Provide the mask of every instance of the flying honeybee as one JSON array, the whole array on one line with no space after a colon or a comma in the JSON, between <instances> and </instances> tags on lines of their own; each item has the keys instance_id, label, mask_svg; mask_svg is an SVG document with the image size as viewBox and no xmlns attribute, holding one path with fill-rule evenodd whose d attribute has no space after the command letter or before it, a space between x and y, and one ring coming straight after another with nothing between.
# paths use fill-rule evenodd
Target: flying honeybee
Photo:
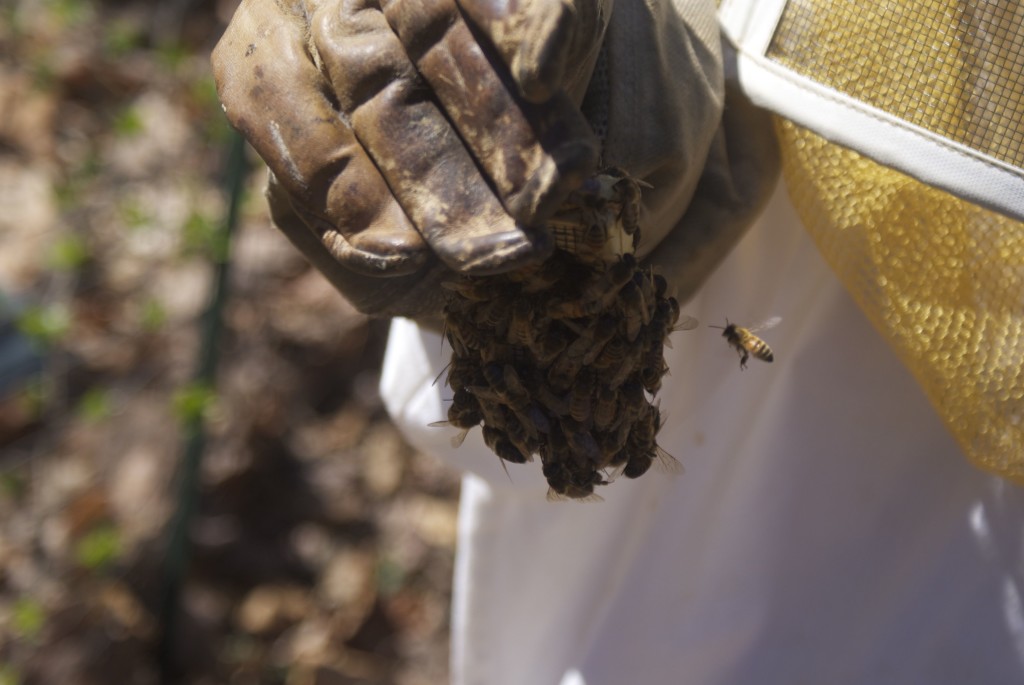
<instances>
[{"instance_id":1,"label":"flying honeybee","mask_svg":"<svg viewBox=\"0 0 1024 685\"><path fill-rule=\"evenodd\" d=\"M741 370L745 368L750 355L769 364L774 360L773 352L767 343L755 334L756 331L764 330L774 327L781 321L781 317L773 317L758 325L747 328L741 327L726 320L726 327L711 326L709 327L721 329L729 345L733 347L741 357L740 362Z\"/></svg>"}]
</instances>

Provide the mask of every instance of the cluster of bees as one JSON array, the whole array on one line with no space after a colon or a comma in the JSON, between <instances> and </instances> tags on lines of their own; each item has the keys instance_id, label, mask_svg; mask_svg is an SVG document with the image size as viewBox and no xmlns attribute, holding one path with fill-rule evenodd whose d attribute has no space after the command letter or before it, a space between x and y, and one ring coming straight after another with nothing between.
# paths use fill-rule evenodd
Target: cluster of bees
<instances>
[{"instance_id":1,"label":"cluster of bees","mask_svg":"<svg viewBox=\"0 0 1024 685\"><path fill-rule=\"evenodd\" d=\"M447 283L446 336L454 352L446 379L454 393L447 422L466 431L482 423L484 442L504 461L523 464L539 454L552 497L587 498L619 472L630 478L640 477L659 459L669 470L679 469L677 462L658 447L656 440L662 417L652 401L667 370L662 349L675 328L695 328L697 321L687 316L680 322L679 304L668 294L665 279L640 266L629 252L612 262L588 263L561 249L557 252L533 272L483 278L465 278Z\"/></svg>"},{"instance_id":2,"label":"cluster of bees","mask_svg":"<svg viewBox=\"0 0 1024 685\"><path fill-rule=\"evenodd\" d=\"M505 462L524 463L539 455L551 498L594 499L594 487L609 483L619 472L634 479L647 471L656 459L676 469L679 465L656 445L662 418L652 400L667 369L662 350L670 332L679 325L679 303L667 294L667 281L639 265L632 254L639 240L640 183L618 170L605 170L570 197L549 226L559 247L550 258L537 266L502 275L457 279L446 283L445 333L453 352L446 380L454 392L447 423L463 429L458 442L471 429L481 424L485 443ZM692 328L697 321L688 319L680 326Z\"/></svg>"},{"instance_id":3,"label":"cluster of bees","mask_svg":"<svg viewBox=\"0 0 1024 685\"><path fill-rule=\"evenodd\" d=\"M655 462L671 473L682 467L656 443L663 419L654 399L667 369L663 354L672 331L696 328L697 319L680 315L678 302L668 294L667 280L637 263L633 253L639 241L640 182L613 168L593 178L565 204L550 225L559 247L543 264L502 275L456 278L446 283L445 330L453 352L446 379L454 394L446 422L463 430L452 444L459 445L470 429L481 426L485 443L504 462L521 464L539 455L551 498L595 499L594 489L621 474L629 478L641 477ZM741 370L750 356L772 362L772 350L750 330L726 321L722 334L741 356Z\"/></svg>"}]
</instances>

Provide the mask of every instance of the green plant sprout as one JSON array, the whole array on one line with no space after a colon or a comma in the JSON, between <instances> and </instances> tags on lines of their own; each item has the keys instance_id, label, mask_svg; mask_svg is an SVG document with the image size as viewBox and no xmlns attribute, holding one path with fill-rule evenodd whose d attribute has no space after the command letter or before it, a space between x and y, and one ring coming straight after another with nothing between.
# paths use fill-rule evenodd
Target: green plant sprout
<instances>
[{"instance_id":1,"label":"green plant sprout","mask_svg":"<svg viewBox=\"0 0 1024 685\"><path fill-rule=\"evenodd\" d=\"M71 272L76 270L86 263L90 256L88 247L83 239L75 234L66 234L58 239L52 246L46 262L53 269L63 272Z\"/></svg>"},{"instance_id":2,"label":"green plant sprout","mask_svg":"<svg viewBox=\"0 0 1024 685\"><path fill-rule=\"evenodd\" d=\"M48 347L60 341L67 333L70 328L71 318L67 307L62 304L51 304L51 305L27 307L20 315L17 320L18 330L30 338L39 346Z\"/></svg>"},{"instance_id":3,"label":"green plant sprout","mask_svg":"<svg viewBox=\"0 0 1024 685\"><path fill-rule=\"evenodd\" d=\"M14 633L20 639L31 641L36 639L41 633L46 621L46 613L41 603L30 597L21 597L13 604L11 619L11 626Z\"/></svg>"},{"instance_id":4,"label":"green plant sprout","mask_svg":"<svg viewBox=\"0 0 1024 685\"><path fill-rule=\"evenodd\" d=\"M193 383L182 388L174 394L173 405L175 415L183 422L193 421L207 417L212 412L216 399L216 393L214 389L206 385L198 383Z\"/></svg>"},{"instance_id":5,"label":"green plant sprout","mask_svg":"<svg viewBox=\"0 0 1024 685\"><path fill-rule=\"evenodd\" d=\"M122 549L120 534L116 527L111 524L103 524L95 527L81 538L78 542L75 549L75 557L78 564L84 568L92 570L100 570L116 562L120 556Z\"/></svg>"},{"instance_id":6,"label":"green plant sprout","mask_svg":"<svg viewBox=\"0 0 1024 685\"><path fill-rule=\"evenodd\" d=\"M109 392L101 388L91 388L80 398L77 404L76 411L79 416L86 421L94 423L101 421L111 416L113 412L113 404L110 398Z\"/></svg>"}]
</instances>

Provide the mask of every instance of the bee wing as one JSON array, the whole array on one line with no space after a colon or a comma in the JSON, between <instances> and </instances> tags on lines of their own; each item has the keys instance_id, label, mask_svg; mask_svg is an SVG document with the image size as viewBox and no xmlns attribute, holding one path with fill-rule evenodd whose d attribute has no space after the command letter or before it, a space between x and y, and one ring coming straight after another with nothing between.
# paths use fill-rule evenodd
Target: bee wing
<instances>
[{"instance_id":1,"label":"bee wing","mask_svg":"<svg viewBox=\"0 0 1024 685\"><path fill-rule=\"evenodd\" d=\"M675 325L672 330L675 331L686 331L695 329L700 324L697 318L687 315L680 315Z\"/></svg>"},{"instance_id":2,"label":"bee wing","mask_svg":"<svg viewBox=\"0 0 1024 685\"><path fill-rule=\"evenodd\" d=\"M684 467L678 460L662 448L656 445L655 449L657 454L655 461L655 467L661 472L670 475L678 475L684 473Z\"/></svg>"},{"instance_id":3,"label":"bee wing","mask_svg":"<svg viewBox=\"0 0 1024 685\"><path fill-rule=\"evenodd\" d=\"M754 332L766 330L773 328L779 324L783 319L779 316L775 316L765 320L754 326L748 327L747 331Z\"/></svg>"},{"instance_id":4,"label":"bee wing","mask_svg":"<svg viewBox=\"0 0 1024 685\"><path fill-rule=\"evenodd\" d=\"M606 467L603 471L606 481L610 483L616 481L622 474L625 469L627 462L623 461L620 465Z\"/></svg>"},{"instance_id":5,"label":"bee wing","mask_svg":"<svg viewBox=\"0 0 1024 685\"><path fill-rule=\"evenodd\" d=\"M465 428L451 438L451 444L453 448L459 448L465 440L470 430L469 428ZM454 424L448 420L430 422L427 426L432 427L443 428L454 427Z\"/></svg>"},{"instance_id":6,"label":"bee wing","mask_svg":"<svg viewBox=\"0 0 1024 685\"><path fill-rule=\"evenodd\" d=\"M451 438L451 444L453 448L457 448L461 447L467 436L470 430L469 428L463 429L457 434Z\"/></svg>"},{"instance_id":7,"label":"bee wing","mask_svg":"<svg viewBox=\"0 0 1024 685\"><path fill-rule=\"evenodd\" d=\"M449 370L454 362L454 359L452 359L444 366L432 382L431 387L436 386L441 377L445 372ZM441 339L444 340L444 338Z\"/></svg>"}]
</instances>

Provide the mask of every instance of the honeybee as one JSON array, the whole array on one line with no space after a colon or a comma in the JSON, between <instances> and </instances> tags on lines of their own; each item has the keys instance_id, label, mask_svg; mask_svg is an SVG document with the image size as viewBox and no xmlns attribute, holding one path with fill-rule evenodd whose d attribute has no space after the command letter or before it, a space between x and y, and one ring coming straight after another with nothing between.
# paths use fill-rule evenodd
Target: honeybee
<instances>
[{"instance_id":1,"label":"honeybee","mask_svg":"<svg viewBox=\"0 0 1024 685\"><path fill-rule=\"evenodd\" d=\"M524 274L525 282L522 288L523 293L530 294L542 291L556 284L563 276L566 270L564 260L556 258L549 258Z\"/></svg>"},{"instance_id":2,"label":"honeybee","mask_svg":"<svg viewBox=\"0 0 1024 685\"><path fill-rule=\"evenodd\" d=\"M630 456L623 473L627 478L636 478L644 474L652 465L656 465L658 469L664 473L674 475L682 473L683 469L681 463L656 443L656 437L662 425L663 420L659 408L648 405L643 419L637 422L630 434L628 442Z\"/></svg>"},{"instance_id":3,"label":"honeybee","mask_svg":"<svg viewBox=\"0 0 1024 685\"><path fill-rule=\"evenodd\" d=\"M594 486L606 484L606 482L596 470L585 473L573 473L562 462L551 462L544 464L543 472L549 485L547 500L551 502L564 501L568 499L587 502L599 502L603 499L594 492Z\"/></svg>"},{"instance_id":4,"label":"honeybee","mask_svg":"<svg viewBox=\"0 0 1024 685\"><path fill-rule=\"evenodd\" d=\"M483 368L483 374L489 385L504 402L511 404L528 401L529 395L519 376L511 364L487 363Z\"/></svg>"},{"instance_id":5,"label":"honeybee","mask_svg":"<svg viewBox=\"0 0 1024 685\"><path fill-rule=\"evenodd\" d=\"M486 346L488 342L487 333L477 327L474 323L463 321L456 326L449 326L447 332L448 339L454 351L460 356L467 356L472 351L477 351ZM454 323L453 319L448 323Z\"/></svg>"},{"instance_id":6,"label":"honeybee","mask_svg":"<svg viewBox=\"0 0 1024 685\"><path fill-rule=\"evenodd\" d=\"M592 324L586 327L578 326L568 321L564 321L565 325L574 330L577 336L575 340L569 344L565 351L564 355L570 359L579 361L581 365L585 364L588 353L590 353L595 345L594 340L594 335L596 331L596 325Z\"/></svg>"},{"instance_id":7,"label":"honeybee","mask_svg":"<svg viewBox=\"0 0 1024 685\"><path fill-rule=\"evenodd\" d=\"M583 366L582 356L574 358L566 351L547 369L547 378L552 388L557 392L563 392L571 388L578 373Z\"/></svg>"},{"instance_id":8,"label":"honeybee","mask_svg":"<svg viewBox=\"0 0 1024 685\"><path fill-rule=\"evenodd\" d=\"M639 478L647 472L653 463L653 460L647 452L634 452L628 459L622 471L622 475L628 478L633 479Z\"/></svg>"},{"instance_id":9,"label":"honeybee","mask_svg":"<svg viewBox=\"0 0 1024 685\"><path fill-rule=\"evenodd\" d=\"M639 227L641 186L648 188L652 187L649 183L630 177L622 172L623 178L615 184L615 188L620 191L622 202L621 219L624 231L629 235L634 235Z\"/></svg>"},{"instance_id":10,"label":"honeybee","mask_svg":"<svg viewBox=\"0 0 1024 685\"><path fill-rule=\"evenodd\" d=\"M663 354L660 348L652 346L645 356L645 360L640 371L640 379L645 389L654 396L661 390L662 378L668 371L667 363L664 361Z\"/></svg>"},{"instance_id":11,"label":"honeybee","mask_svg":"<svg viewBox=\"0 0 1024 685\"><path fill-rule=\"evenodd\" d=\"M773 317L758 325L748 328L741 327L726 320L726 327L710 326L711 327L723 330L723 334L729 345L733 347L740 356L740 369L744 369L750 356L765 362L771 363L774 359L774 355L768 344L754 333L761 330L765 330L774 327L781 321L781 317Z\"/></svg>"},{"instance_id":12,"label":"honeybee","mask_svg":"<svg viewBox=\"0 0 1024 685\"><path fill-rule=\"evenodd\" d=\"M627 339L631 342L635 341L642 326L650 322L650 315L641 288L633 281L629 281L620 291L620 297L622 301L626 333Z\"/></svg>"},{"instance_id":13,"label":"honeybee","mask_svg":"<svg viewBox=\"0 0 1024 685\"><path fill-rule=\"evenodd\" d=\"M547 368L568 347L571 342L571 333L568 329L559 327L554 327L539 342L539 344L531 348L532 353L536 358L539 364L540 368Z\"/></svg>"},{"instance_id":14,"label":"honeybee","mask_svg":"<svg viewBox=\"0 0 1024 685\"><path fill-rule=\"evenodd\" d=\"M453 400L452 404L449 408L448 417L452 424L462 428L470 428L479 424L483 418L477 398L470 392L464 388L460 388L454 392Z\"/></svg>"},{"instance_id":15,"label":"honeybee","mask_svg":"<svg viewBox=\"0 0 1024 685\"><path fill-rule=\"evenodd\" d=\"M472 312L473 322L477 328L481 328L486 330L497 329L507 326L507 313L504 303L499 300L494 300L489 302L483 303L473 308ZM498 337L504 337L500 333Z\"/></svg>"},{"instance_id":16,"label":"honeybee","mask_svg":"<svg viewBox=\"0 0 1024 685\"><path fill-rule=\"evenodd\" d=\"M484 418L476 398L471 393L464 389L460 389L455 391L452 403L447 412L448 420L429 423L431 427L455 427L463 429L452 438L451 443L454 448L460 447L471 429L483 422Z\"/></svg>"},{"instance_id":17,"label":"honeybee","mask_svg":"<svg viewBox=\"0 0 1024 685\"><path fill-rule=\"evenodd\" d=\"M551 303L550 308L551 315L556 318L581 318L595 315L606 309L617 296L622 287L632 279L636 266L636 261L632 254L626 253L616 262L607 267L606 271L594 274L584 282L578 296L562 299Z\"/></svg>"},{"instance_id":18,"label":"honeybee","mask_svg":"<svg viewBox=\"0 0 1024 685\"><path fill-rule=\"evenodd\" d=\"M659 350L663 347L673 347L670 336L677 331L686 331L694 329L699 325L699 321L692 316L680 314L678 302L673 298L666 298L658 301L655 306L648 328L648 335L650 339L656 342Z\"/></svg>"},{"instance_id":19,"label":"honeybee","mask_svg":"<svg viewBox=\"0 0 1024 685\"><path fill-rule=\"evenodd\" d=\"M581 423L585 423L590 420L592 408L592 396L596 380L593 374L588 371L583 371L578 376L569 393L569 412L572 418Z\"/></svg>"},{"instance_id":20,"label":"honeybee","mask_svg":"<svg viewBox=\"0 0 1024 685\"><path fill-rule=\"evenodd\" d=\"M542 405L550 412L556 416L564 416L569 414L569 401L567 396L559 395L555 394L546 384L540 384L536 389L537 398Z\"/></svg>"},{"instance_id":21,"label":"honeybee","mask_svg":"<svg viewBox=\"0 0 1024 685\"><path fill-rule=\"evenodd\" d=\"M516 300L513 305L508 325L508 339L510 343L528 348L533 347L535 343L535 338L533 317L534 305L528 298L521 298Z\"/></svg>"},{"instance_id":22,"label":"honeybee","mask_svg":"<svg viewBox=\"0 0 1024 685\"><path fill-rule=\"evenodd\" d=\"M551 420L548 415L541 407L534 403L530 403L520 408L514 408L514 412L523 426L527 428L529 433L534 434L538 433L547 435L551 430Z\"/></svg>"},{"instance_id":23,"label":"honeybee","mask_svg":"<svg viewBox=\"0 0 1024 685\"><path fill-rule=\"evenodd\" d=\"M665 297L668 291L668 281L663 275L654 273L652 271L650 279L654 289L654 299L660 299Z\"/></svg>"},{"instance_id":24,"label":"honeybee","mask_svg":"<svg viewBox=\"0 0 1024 685\"><path fill-rule=\"evenodd\" d=\"M632 346L627 352L619 366L610 375L607 382L609 387L616 390L636 372L641 361L641 357L643 350L638 346Z\"/></svg>"},{"instance_id":25,"label":"honeybee","mask_svg":"<svg viewBox=\"0 0 1024 685\"><path fill-rule=\"evenodd\" d=\"M590 466L599 462L601 458L601 450L591 432L584 427L577 427L567 432L566 438L570 447L570 456L579 467Z\"/></svg>"},{"instance_id":26,"label":"honeybee","mask_svg":"<svg viewBox=\"0 0 1024 685\"><path fill-rule=\"evenodd\" d=\"M618 397L616 393L606 386L602 386L600 389L593 407L593 420L596 429L603 431L611 427L619 411Z\"/></svg>"},{"instance_id":27,"label":"honeybee","mask_svg":"<svg viewBox=\"0 0 1024 685\"><path fill-rule=\"evenodd\" d=\"M629 348L624 340L617 338L609 341L602 349L593 362L594 368L601 372L610 372L618 368L626 358Z\"/></svg>"},{"instance_id":28,"label":"honeybee","mask_svg":"<svg viewBox=\"0 0 1024 685\"><path fill-rule=\"evenodd\" d=\"M623 383L619 391L620 425L622 430L628 431L630 426L640 417L641 413L647 405L643 386L638 378L634 377Z\"/></svg>"},{"instance_id":29,"label":"honeybee","mask_svg":"<svg viewBox=\"0 0 1024 685\"><path fill-rule=\"evenodd\" d=\"M529 459L509 438L504 432L485 426L483 430L483 435L485 443L492 451L504 461L520 464L526 463Z\"/></svg>"},{"instance_id":30,"label":"honeybee","mask_svg":"<svg viewBox=\"0 0 1024 685\"><path fill-rule=\"evenodd\" d=\"M602 315L593 327L590 348L584 356L583 361L585 365L592 365L606 345L618 331L618 322L616 318L610 315Z\"/></svg>"},{"instance_id":31,"label":"honeybee","mask_svg":"<svg viewBox=\"0 0 1024 685\"><path fill-rule=\"evenodd\" d=\"M447 382L449 386L456 391L471 386L484 384L486 381L479 369L479 367L464 360L457 357L453 359L448 371Z\"/></svg>"}]
</instances>

